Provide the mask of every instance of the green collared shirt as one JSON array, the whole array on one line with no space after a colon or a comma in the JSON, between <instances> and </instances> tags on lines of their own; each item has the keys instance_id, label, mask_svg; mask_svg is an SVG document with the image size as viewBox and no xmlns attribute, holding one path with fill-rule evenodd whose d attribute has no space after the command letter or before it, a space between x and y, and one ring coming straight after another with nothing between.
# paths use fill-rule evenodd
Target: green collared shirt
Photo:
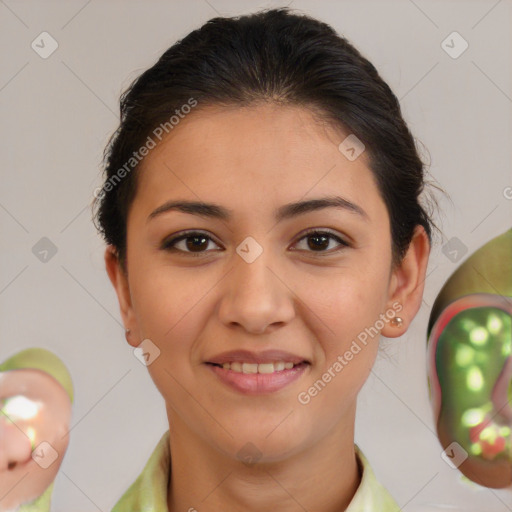
<instances>
[{"instance_id":1,"label":"green collared shirt","mask_svg":"<svg viewBox=\"0 0 512 512\"><path fill-rule=\"evenodd\" d=\"M142 472L120 499L111 512L168 512L167 503L167 492L170 467L169 430L162 437L147 462ZM353 498L345 512L399 512L400 508L385 488L378 482L368 461L357 445L355 445L355 450L362 473L362 478L359 486Z\"/></svg>"}]
</instances>

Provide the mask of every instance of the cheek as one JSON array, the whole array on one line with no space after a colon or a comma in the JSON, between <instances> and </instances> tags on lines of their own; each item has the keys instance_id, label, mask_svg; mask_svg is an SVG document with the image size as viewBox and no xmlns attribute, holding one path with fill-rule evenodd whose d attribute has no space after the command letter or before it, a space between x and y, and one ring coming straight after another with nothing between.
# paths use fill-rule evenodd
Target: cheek
<instances>
[{"instance_id":1,"label":"cheek","mask_svg":"<svg viewBox=\"0 0 512 512\"><path fill-rule=\"evenodd\" d=\"M317 341L315 345L315 357L317 364L313 369L311 376L303 390L314 404L313 409L318 408L318 413L325 414L325 410L331 410L334 415L355 397L371 372L378 351L380 332L383 326L380 314L385 312L387 285L387 275L383 266L367 271L354 267L347 267L329 275L304 284L304 290L297 294L308 298L305 302L304 317L309 319L309 328ZM328 403L334 408L321 409Z\"/></svg>"},{"instance_id":2,"label":"cheek","mask_svg":"<svg viewBox=\"0 0 512 512\"><path fill-rule=\"evenodd\" d=\"M183 269L167 267L149 267L145 268L141 266L133 276L132 281L132 300L141 336L148 338L161 345L161 349L166 350L175 340L179 340L182 347L192 335L200 331L201 321L201 312L204 308L203 301L209 289L213 284L207 278L203 279L200 272L189 269Z\"/></svg>"},{"instance_id":3,"label":"cheek","mask_svg":"<svg viewBox=\"0 0 512 512\"><path fill-rule=\"evenodd\" d=\"M387 296L387 274L384 270L375 267L367 269L351 266L310 279L304 280L302 285L297 290L297 295L304 298L305 309L312 320L316 319L320 326L324 326L320 332L315 326L311 328L317 333L325 333L325 338L330 343L325 347L326 352L334 349L339 350L343 349L344 345L366 328L374 325L380 314L384 312Z\"/></svg>"},{"instance_id":4,"label":"cheek","mask_svg":"<svg viewBox=\"0 0 512 512\"><path fill-rule=\"evenodd\" d=\"M206 270L172 268L167 266L141 265L133 272L131 288L133 305L139 330L140 340L148 339L157 346L156 356L148 367L150 375L160 392L169 403L182 403L189 398L179 384L194 382L198 351L194 349L199 340L212 311L208 293L218 280Z\"/></svg>"}]
</instances>

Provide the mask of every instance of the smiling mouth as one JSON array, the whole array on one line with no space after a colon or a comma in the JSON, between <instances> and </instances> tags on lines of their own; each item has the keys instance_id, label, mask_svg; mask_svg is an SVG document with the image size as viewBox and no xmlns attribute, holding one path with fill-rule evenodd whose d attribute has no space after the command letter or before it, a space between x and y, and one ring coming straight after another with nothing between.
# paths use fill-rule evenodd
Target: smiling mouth
<instances>
[{"instance_id":1,"label":"smiling mouth","mask_svg":"<svg viewBox=\"0 0 512 512\"><path fill-rule=\"evenodd\" d=\"M306 361L292 362L278 361L261 363L237 361L219 363L207 362L206 364L219 379L225 384L236 391L248 395L253 395L270 394L281 390L299 379L307 373L311 365Z\"/></svg>"}]
</instances>

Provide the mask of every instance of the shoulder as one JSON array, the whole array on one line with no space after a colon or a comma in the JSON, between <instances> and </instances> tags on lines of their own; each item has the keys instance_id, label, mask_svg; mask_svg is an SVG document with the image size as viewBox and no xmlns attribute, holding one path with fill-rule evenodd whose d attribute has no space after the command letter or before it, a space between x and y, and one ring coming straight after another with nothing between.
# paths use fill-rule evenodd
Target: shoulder
<instances>
[{"instance_id":1,"label":"shoulder","mask_svg":"<svg viewBox=\"0 0 512 512\"><path fill-rule=\"evenodd\" d=\"M401 509L386 488L378 481L374 472L367 458L359 447L355 444L355 449L362 475L361 482L346 512L365 512L377 510L380 512L399 512Z\"/></svg>"}]
</instances>

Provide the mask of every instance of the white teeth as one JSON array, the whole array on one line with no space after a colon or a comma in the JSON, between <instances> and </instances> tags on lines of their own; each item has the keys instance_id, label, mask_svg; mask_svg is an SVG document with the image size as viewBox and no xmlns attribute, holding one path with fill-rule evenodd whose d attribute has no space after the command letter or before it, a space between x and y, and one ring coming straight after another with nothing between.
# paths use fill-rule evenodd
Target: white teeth
<instances>
[{"instance_id":1,"label":"white teeth","mask_svg":"<svg viewBox=\"0 0 512 512\"><path fill-rule=\"evenodd\" d=\"M237 372L242 372L242 364L238 362L234 362L230 364L230 369Z\"/></svg>"},{"instance_id":2,"label":"white teeth","mask_svg":"<svg viewBox=\"0 0 512 512\"><path fill-rule=\"evenodd\" d=\"M242 363L238 362L226 363L228 362L222 364L223 369L230 370L241 373L248 374L254 374L259 373L264 374L268 374L293 368L295 363L289 362L277 361L279 362L256 364L258 363Z\"/></svg>"},{"instance_id":3,"label":"white teeth","mask_svg":"<svg viewBox=\"0 0 512 512\"><path fill-rule=\"evenodd\" d=\"M272 363L266 363L264 364L259 364L258 367L258 372L261 373L273 373L274 371L274 364Z\"/></svg>"},{"instance_id":4,"label":"white teeth","mask_svg":"<svg viewBox=\"0 0 512 512\"><path fill-rule=\"evenodd\" d=\"M246 363L242 363L242 372L246 374L253 373L251 374L258 373L258 364Z\"/></svg>"}]
</instances>

